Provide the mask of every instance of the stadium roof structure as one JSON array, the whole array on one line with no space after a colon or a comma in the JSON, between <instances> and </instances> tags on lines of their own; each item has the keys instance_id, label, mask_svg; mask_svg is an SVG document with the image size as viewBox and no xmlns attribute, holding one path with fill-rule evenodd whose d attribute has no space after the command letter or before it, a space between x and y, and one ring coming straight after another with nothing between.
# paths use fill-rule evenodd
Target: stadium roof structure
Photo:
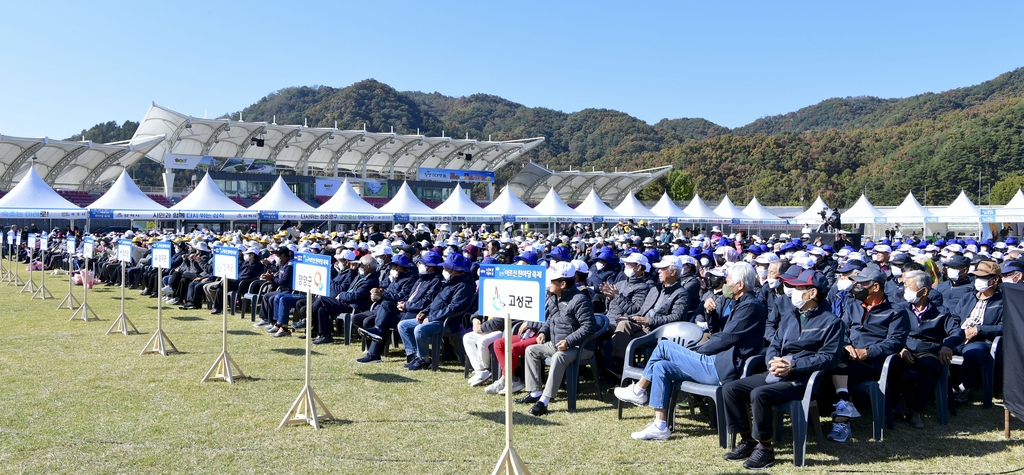
<instances>
[{"instance_id":1,"label":"stadium roof structure","mask_svg":"<svg viewBox=\"0 0 1024 475\"><path fill-rule=\"evenodd\" d=\"M148 157L162 163L166 153L234 158L273 160L277 169L292 169L301 174L343 175L395 179L416 180L419 168L434 168L488 171L497 170L543 142L543 137L503 141L493 141L375 132L259 122L246 122L224 118L212 119L192 117L152 103L135 134L134 140L160 136L167 137L148 153Z\"/></svg>"},{"instance_id":2,"label":"stadium roof structure","mask_svg":"<svg viewBox=\"0 0 1024 475\"><path fill-rule=\"evenodd\" d=\"M24 178L30 167L34 167L46 184L55 189L70 189L88 191L107 186L119 177L124 167L130 166L142 158L165 139L159 135L108 144L96 144L91 141L61 141L48 138L25 138L0 135L0 189L7 190Z\"/></svg>"},{"instance_id":3,"label":"stadium roof structure","mask_svg":"<svg viewBox=\"0 0 1024 475\"><path fill-rule=\"evenodd\" d=\"M610 203L620 204L629 194L637 192L672 169L671 165L632 172L578 171L553 171L530 161L507 185L525 202L540 202L552 188L566 203L580 203L593 188L601 200Z\"/></svg>"}]
</instances>

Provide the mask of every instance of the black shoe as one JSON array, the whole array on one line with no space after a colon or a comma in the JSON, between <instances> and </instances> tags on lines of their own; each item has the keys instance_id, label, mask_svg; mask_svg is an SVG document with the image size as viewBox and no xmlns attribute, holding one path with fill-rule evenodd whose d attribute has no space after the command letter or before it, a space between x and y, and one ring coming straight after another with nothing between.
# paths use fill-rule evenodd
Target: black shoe
<instances>
[{"instance_id":1,"label":"black shoe","mask_svg":"<svg viewBox=\"0 0 1024 475\"><path fill-rule=\"evenodd\" d=\"M426 370L431 369L432 363L431 358L419 359L419 364L417 367L414 363L416 362L410 363L409 369L414 371L419 370Z\"/></svg>"},{"instance_id":2,"label":"black shoe","mask_svg":"<svg viewBox=\"0 0 1024 475\"><path fill-rule=\"evenodd\" d=\"M326 336L320 336L320 337L313 339L311 343L317 345L326 344L330 344L334 341L332 337Z\"/></svg>"},{"instance_id":3,"label":"black shoe","mask_svg":"<svg viewBox=\"0 0 1024 475\"><path fill-rule=\"evenodd\" d=\"M183 305L178 307L180 311L181 310L191 310L195 308L189 305Z\"/></svg>"},{"instance_id":4,"label":"black shoe","mask_svg":"<svg viewBox=\"0 0 1024 475\"><path fill-rule=\"evenodd\" d=\"M539 401L540 397L535 397L529 394L528 395L515 399L514 402L518 404L530 404L535 403Z\"/></svg>"},{"instance_id":5,"label":"black shoe","mask_svg":"<svg viewBox=\"0 0 1024 475\"><path fill-rule=\"evenodd\" d=\"M221 314L222 312L222 310L218 309L215 309L211 310L210 314L213 315Z\"/></svg>"},{"instance_id":6,"label":"black shoe","mask_svg":"<svg viewBox=\"0 0 1024 475\"><path fill-rule=\"evenodd\" d=\"M382 361L381 356L372 354L368 354L356 360L357 364L368 364L381 363Z\"/></svg>"},{"instance_id":7,"label":"black shoe","mask_svg":"<svg viewBox=\"0 0 1024 475\"><path fill-rule=\"evenodd\" d=\"M358 333L363 336L375 342L380 343L383 341L383 337L371 329L358 328Z\"/></svg>"},{"instance_id":8,"label":"black shoe","mask_svg":"<svg viewBox=\"0 0 1024 475\"><path fill-rule=\"evenodd\" d=\"M548 411L547 405L539 401L538 401L530 408L530 414L536 416L541 416L545 415Z\"/></svg>"},{"instance_id":9,"label":"black shoe","mask_svg":"<svg viewBox=\"0 0 1024 475\"><path fill-rule=\"evenodd\" d=\"M735 461L739 461L748 459L758 446L758 443L752 439L741 439L737 444L735 448L724 456L724 460Z\"/></svg>"},{"instance_id":10,"label":"black shoe","mask_svg":"<svg viewBox=\"0 0 1024 475\"><path fill-rule=\"evenodd\" d=\"M775 464L774 452L771 448L767 448L760 444L758 444L755 451L753 453L743 464L744 468L752 470L758 470L770 467Z\"/></svg>"},{"instance_id":11,"label":"black shoe","mask_svg":"<svg viewBox=\"0 0 1024 475\"><path fill-rule=\"evenodd\" d=\"M416 354L406 355L407 363L407 365L413 362L413 361L417 356Z\"/></svg>"},{"instance_id":12,"label":"black shoe","mask_svg":"<svg viewBox=\"0 0 1024 475\"><path fill-rule=\"evenodd\" d=\"M305 319L301 319L293 325L293 329L304 329L306 325L306 321Z\"/></svg>"}]
</instances>

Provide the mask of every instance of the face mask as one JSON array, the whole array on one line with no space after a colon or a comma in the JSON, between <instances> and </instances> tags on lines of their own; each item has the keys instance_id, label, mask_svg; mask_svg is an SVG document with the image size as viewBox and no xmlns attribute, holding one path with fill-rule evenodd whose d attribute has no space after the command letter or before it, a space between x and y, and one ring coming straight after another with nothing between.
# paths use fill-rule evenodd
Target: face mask
<instances>
[{"instance_id":1,"label":"face mask","mask_svg":"<svg viewBox=\"0 0 1024 475\"><path fill-rule=\"evenodd\" d=\"M853 286L851 292L854 298L862 302L867 299L870 294L869 290L861 285L859 284Z\"/></svg>"},{"instance_id":2,"label":"face mask","mask_svg":"<svg viewBox=\"0 0 1024 475\"><path fill-rule=\"evenodd\" d=\"M903 296L906 301L911 304L917 304L921 297L918 296L918 291L905 290Z\"/></svg>"},{"instance_id":3,"label":"face mask","mask_svg":"<svg viewBox=\"0 0 1024 475\"><path fill-rule=\"evenodd\" d=\"M969 259L973 259L974 255L973 253L965 253L964 256L965 257Z\"/></svg>"},{"instance_id":4,"label":"face mask","mask_svg":"<svg viewBox=\"0 0 1024 475\"><path fill-rule=\"evenodd\" d=\"M727 299L732 299L735 294L735 288L733 284L725 284L722 288L722 295Z\"/></svg>"},{"instance_id":5,"label":"face mask","mask_svg":"<svg viewBox=\"0 0 1024 475\"><path fill-rule=\"evenodd\" d=\"M790 298L791 302L796 309L800 310L808 301L803 299L804 291L795 291L795 288L790 294Z\"/></svg>"},{"instance_id":6,"label":"face mask","mask_svg":"<svg viewBox=\"0 0 1024 475\"><path fill-rule=\"evenodd\" d=\"M271 262L273 264L277 264L279 263L279 259L277 255L272 255L271 257L270 255L269 262Z\"/></svg>"},{"instance_id":7,"label":"face mask","mask_svg":"<svg viewBox=\"0 0 1024 475\"><path fill-rule=\"evenodd\" d=\"M248 261L253 261L255 258L254 254L245 254L245 260Z\"/></svg>"},{"instance_id":8,"label":"face mask","mask_svg":"<svg viewBox=\"0 0 1024 475\"><path fill-rule=\"evenodd\" d=\"M759 279L763 280L767 277L768 271L767 269L763 268L758 268L756 272Z\"/></svg>"},{"instance_id":9,"label":"face mask","mask_svg":"<svg viewBox=\"0 0 1024 475\"><path fill-rule=\"evenodd\" d=\"M708 281L709 285L712 289L718 288L722 286L723 282L722 278L717 276L711 276Z\"/></svg>"},{"instance_id":10,"label":"face mask","mask_svg":"<svg viewBox=\"0 0 1024 475\"><path fill-rule=\"evenodd\" d=\"M626 267L624 271L624 275L625 274L627 278L632 278L635 274L635 270L631 267Z\"/></svg>"},{"instance_id":11,"label":"face mask","mask_svg":"<svg viewBox=\"0 0 1024 475\"><path fill-rule=\"evenodd\" d=\"M787 287L784 287L784 293L786 296L790 296L790 298L794 291L795 290L791 287Z\"/></svg>"},{"instance_id":12,"label":"face mask","mask_svg":"<svg viewBox=\"0 0 1024 475\"><path fill-rule=\"evenodd\" d=\"M385 262L383 258L377 258L376 261L378 265L378 267L383 267L385 264Z\"/></svg>"},{"instance_id":13,"label":"face mask","mask_svg":"<svg viewBox=\"0 0 1024 475\"><path fill-rule=\"evenodd\" d=\"M361 276L366 274L365 268L359 267L357 272L359 273L357 274Z\"/></svg>"},{"instance_id":14,"label":"face mask","mask_svg":"<svg viewBox=\"0 0 1024 475\"><path fill-rule=\"evenodd\" d=\"M993 286L989 285L989 280L979 278L975 281L974 285L977 292L984 292L990 289Z\"/></svg>"},{"instance_id":15,"label":"face mask","mask_svg":"<svg viewBox=\"0 0 1024 475\"><path fill-rule=\"evenodd\" d=\"M837 289L841 291L845 291L850 290L853 286L853 281L846 279L842 279L837 282Z\"/></svg>"},{"instance_id":16,"label":"face mask","mask_svg":"<svg viewBox=\"0 0 1024 475\"><path fill-rule=\"evenodd\" d=\"M442 274L444 279L446 280L450 280L451 276L450 272L446 269L447 270L443 270Z\"/></svg>"},{"instance_id":17,"label":"face mask","mask_svg":"<svg viewBox=\"0 0 1024 475\"><path fill-rule=\"evenodd\" d=\"M466 252L462 254L464 255L463 256L468 259L473 260L470 253Z\"/></svg>"},{"instance_id":18,"label":"face mask","mask_svg":"<svg viewBox=\"0 0 1024 475\"><path fill-rule=\"evenodd\" d=\"M700 262L703 267L707 267L710 263L709 259L708 259L705 257L700 259Z\"/></svg>"},{"instance_id":19,"label":"face mask","mask_svg":"<svg viewBox=\"0 0 1024 475\"><path fill-rule=\"evenodd\" d=\"M598 262L595 264L595 268L599 271L604 269L606 265L604 262Z\"/></svg>"},{"instance_id":20,"label":"face mask","mask_svg":"<svg viewBox=\"0 0 1024 475\"><path fill-rule=\"evenodd\" d=\"M417 264L419 274L424 275L422 274L427 274L428 270L428 266L421 264Z\"/></svg>"},{"instance_id":21,"label":"face mask","mask_svg":"<svg viewBox=\"0 0 1024 475\"><path fill-rule=\"evenodd\" d=\"M781 282L780 279L772 279L770 278L766 280L768 284L770 289L777 289Z\"/></svg>"},{"instance_id":22,"label":"face mask","mask_svg":"<svg viewBox=\"0 0 1024 475\"><path fill-rule=\"evenodd\" d=\"M898 267L892 267L891 270L893 276L898 277L902 275L902 269Z\"/></svg>"},{"instance_id":23,"label":"face mask","mask_svg":"<svg viewBox=\"0 0 1024 475\"><path fill-rule=\"evenodd\" d=\"M396 280L398 278L399 274L400 273L396 270L392 269L389 273L389 274L392 279L392 280Z\"/></svg>"},{"instance_id":24,"label":"face mask","mask_svg":"<svg viewBox=\"0 0 1024 475\"><path fill-rule=\"evenodd\" d=\"M960 270L958 269L948 269L947 274L948 278L953 281L955 281L959 280L960 274Z\"/></svg>"}]
</instances>

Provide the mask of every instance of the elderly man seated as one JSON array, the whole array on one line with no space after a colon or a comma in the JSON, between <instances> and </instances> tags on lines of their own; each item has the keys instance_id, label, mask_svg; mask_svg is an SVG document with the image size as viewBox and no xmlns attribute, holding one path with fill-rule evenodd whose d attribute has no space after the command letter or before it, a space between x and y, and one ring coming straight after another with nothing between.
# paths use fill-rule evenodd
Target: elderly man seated
<instances>
[{"instance_id":1,"label":"elderly man seated","mask_svg":"<svg viewBox=\"0 0 1024 475\"><path fill-rule=\"evenodd\" d=\"M680 381L693 381L701 384L716 385L736 379L739 375L744 361L762 350L767 311L756 295L757 287L757 276L752 266L746 263L735 263L729 270L723 289L723 296L731 303L725 311L726 324L722 331L713 334L707 342L691 350L669 340L660 341L646 364L642 379L625 387L616 388L614 394L620 400L643 406L649 402L655 413L654 421L640 431L632 433L632 438L638 440L666 440L671 436L667 424L668 404L676 383Z\"/></svg>"},{"instance_id":2,"label":"elderly man seated","mask_svg":"<svg viewBox=\"0 0 1024 475\"><path fill-rule=\"evenodd\" d=\"M692 257L667 255L659 262L652 265L657 271L660 283L654 285L648 292L643 303L635 314L616 317L616 328L611 338L613 353L613 362L623 362L626 349L630 341L651 331L664 324L680 321L688 321L688 316L693 313L699 302L699 285L694 278L687 281L687 287L680 278L686 268L686 274L691 275L697 263Z\"/></svg>"},{"instance_id":3,"label":"elderly man seated","mask_svg":"<svg viewBox=\"0 0 1024 475\"><path fill-rule=\"evenodd\" d=\"M474 280L469 273L471 266L470 261L460 254L450 254L442 264L444 282L428 308L418 313L414 319L404 320L398 324L398 332L401 337L409 361L405 367L410 370L418 370L430 368L432 361L428 351L432 335L444 332L445 319L461 316L470 311L474 302L476 288ZM458 321L451 321L452 326Z\"/></svg>"},{"instance_id":4,"label":"elderly man seated","mask_svg":"<svg viewBox=\"0 0 1024 475\"><path fill-rule=\"evenodd\" d=\"M550 400L554 398L563 379L567 367L577 358L589 358L593 352L593 347L580 347L584 340L596 332L597 328L591 300L578 290L575 284L576 267L569 262L555 262L547 271L548 289L548 298L556 299L558 312L544 322L537 336L537 344L527 347L525 354L525 363L526 389L529 394L514 401L519 404L533 404L529 412L536 417L547 413ZM551 358L551 367L548 373L546 384L540 379L544 373L544 363L547 358Z\"/></svg>"}]
</instances>

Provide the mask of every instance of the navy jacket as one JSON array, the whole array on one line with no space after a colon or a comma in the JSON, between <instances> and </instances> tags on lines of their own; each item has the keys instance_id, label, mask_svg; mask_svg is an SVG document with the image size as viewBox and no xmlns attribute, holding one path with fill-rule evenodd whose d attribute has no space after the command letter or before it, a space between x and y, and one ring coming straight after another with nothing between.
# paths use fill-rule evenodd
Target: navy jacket
<instances>
[{"instance_id":1,"label":"navy jacket","mask_svg":"<svg viewBox=\"0 0 1024 475\"><path fill-rule=\"evenodd\" d=\"M258 279L260 275L262 275L265 269L264 265L259 260L254 260L252 261L244 261L239 268L238 279L240 281Z\"/></svg>"},{"instance_id":2,"label":"navy jacket","mask_svg":"<svg viewBox=\"0 0 1024 475\"><path fill-rule=\"evenodd\" d=\"M708 341L696 348L696 352L707 355L716 355L715 363L719 379L723 383L738 378L746 358L760 353L764 346L763 336L767 313L765 308L754 294L746 293L733 303L731 313L727 318L723 330L717 333L713 333Z\"/></svg>"},{"instance_id":3,"label":"navy jacket","mask_svg":"<svg viewBox=\"0 0 1024 475\"><path fill-rule=\"evenodd\" d=\"M1003 296L1001 290L998 290L989 300L985 313L982 325L978 326L978 336L972 341L987 341L991 342L996 336L1001 336L1003 332ZM978 301L977 293L973 291L964 295L960 301L958 307L954 312L960 319L961 323L966 322Z\"/></svg>"},{"instance_id":4,"label":"navy jacket","mask_svg":"<svg viewBox=\"0 0 1024 475\"><path fill-rule=\"evenodd\" d=\"M379 286L378 275L375 271L362 276L357 275L349 285L349 287L337 295L338 300L348 305L357 312L365 310L369 308L371 303L370 294L370 290Z\"/></svg>"},{"instance_id":5,"label":"navy jacket","mask_svg":"<svg viewBox=\"0 0 1024 475\"><path fill-rule=\"evenodd\" d=\"M471 311L476 299L476 287L472 276L467 273L452 277L449 281L444 282L436 296L431 296L432 301L428 311L427 320L431 322L441 322L445 319L452 316L461 316ZM455 323L462 322L458 319Z\"/></svg>"},{"instance_id":6,"label":"navy jacket","mask_svg":"<svg viewBox=\"0 0 1024 475\"><path fill-rule=\"evenodd\" d=\"M272 277L272 281L274 285L278 286L278 290L284 292L291 292L293 283L293 269L294 260L289 259L285 265L279 266L276 272Z\"/></svg>"},{"instance_id":7,"label":"navy jacket","mask_svg":"<svg viewBox=\"0 0 1024 475\"><path fill-rule=\"evenodd\" d=\"M441 272L434 272L429 274L419 275L418 279L414 282L408 298L405 302L405 313L402 314L402 319L415 318L418 313L427 310L437 295L444 281ZM414 291L417 295L411 295Z\"/></svg>"},{"instance_id":8,"label":"navy jacket","mask_svg":"<svg viewBox=\"0 0 1024 475\"><path fill-rule=\"evenodd\" d=\"M844 308L842 319L846 326L847 334L846 342L855 348L867 350L867 358L881 360L889 355L897 353L905 347L909 325L910 317L904 307L894 305L888 301L884 301L867 311L862 305L862 301L851 299Z\"/></svg>"},{"instance_id":9,"label":"navy jacket","mask_svg":"<svg viewBox=\"0 0 1024 475\"><path fill-rule=\"evenodd\" d=\"M540 331L554 344L564 339L569 347L578 347L584 340L598 331L591 300L573 286L565 289L560 298L548 293L548 301L554 301L557 306L557 312L549 312L547 320L543 324ZM593 350L593 341L584 349Z\"/></svg>"},{"instance_id":10,"label":"navy jacket","mask_svg":"<svg viewBox=\"0 0 1024 475\"><path fill-rule=\"evenodd\" d=\"M330 293L331 296L336 296L349 288L352 278L358 273L350 269L345 270L340 272L332 278L331 282Z\"/></svg>"},{"instance_id":11,"label":"navy jacket","mask_svg":"<svg viewBox=\"0 0 1024 475\"><path fill-rule=\"evenodd\" d=\"M646 298L647 294L651 290L651 286L645 277L635 277L618 282L614 285L619 289L619 295L613 299L608 303L607 317L612 321L620 317L625 317L637 315Z\"/></svg>"},{"instance_id":12,"label":"navy jacket","mask_svg":"<svg viewBox=\"0 0 1024 475\"><path fill-rule=\"evenodd\" d=\"M770 362L773 357L791 357L792 371L781 380L805 384L813 371L834 369L838 364L844 345L845 330L842 321L822 304L807 313L805 322L802 326L797 311L788 312L782 317L779 328L766 352L765 361Z\"/></svg>"},{"instance_id":13,"label":"navy jacket","mask_svg":"<svg viewBox=\"0 0 1024 475\"><path fill-rule=\"evenodd\" d=\"M407 299L417 279L414 273L408 271L399 273L397 281L395 280L383 291L381 296L384 301L394 302L403 301Z\"/></svg>"},{"instance_id":14,"label":"navy jacket","mask_svg":"<svg viewBox=\"0 0 1024 475\"><path fill-rule=\"evenodd\" d=\"M962 297L967 294L974 292L973 283L971 279L966 277L955 283L946 279L939 283L935 290L943 296L944 305L947 309L954 310L957 308Z\"/></svg>"},{"instance_id":15,"label":"navy jacket","mask_svg":"<svg viewBox=\"0 0 1024 475\"><path fill-rule=\"evenodd\" d=\"M964 342L964 331L960 328L961 322L957 316L949 312L946 308L930 305L919 319L910 304L904 304L909 314L909 331L906 344L908 350L915 353L928 352L937 355L941 347L945 346L953 350Z\"/></svg>"}]
</instances>

